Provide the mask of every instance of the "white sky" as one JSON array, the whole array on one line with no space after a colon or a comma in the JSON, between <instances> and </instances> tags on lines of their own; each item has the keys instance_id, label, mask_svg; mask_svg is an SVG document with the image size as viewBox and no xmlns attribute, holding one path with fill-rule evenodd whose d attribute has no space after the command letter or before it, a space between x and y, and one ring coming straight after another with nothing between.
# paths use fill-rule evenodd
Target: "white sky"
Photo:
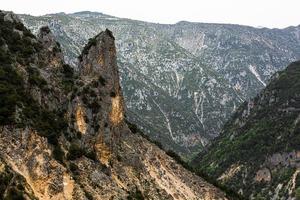
<instances>
[{"instance_id":1,"label":"white sky","mask_svg":"<svg viewBox=\"0 0 300 200\"><path fill-rule=\"evenodd\" d=\"M175 23L183 20L197 22L207 22L224 23L239 24L255 26L263 26L271 28L281 28L293 25L300 25L300 0L147 0L60 0L1 0L0 10L10 10L16 13L23 13L35 15L41 15L51 13L64 12L68 13L87 10L100 12L114 16L134 19L152 22L165 23Z\"/></svg>"}]
</instances>

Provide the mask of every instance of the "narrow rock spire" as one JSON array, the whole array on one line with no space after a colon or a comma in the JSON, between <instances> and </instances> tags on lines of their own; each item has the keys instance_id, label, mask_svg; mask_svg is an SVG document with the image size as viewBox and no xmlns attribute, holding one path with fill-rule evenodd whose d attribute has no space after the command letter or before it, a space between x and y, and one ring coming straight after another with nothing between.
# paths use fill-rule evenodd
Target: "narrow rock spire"
<instances>
[{"instance_id":1,"label":"narrow rock spire","mask_svg":"<svg viewBox=\"0 0 300 200\"><path fill-rule=\"evenodd\" d=\"M112 32L107 29L88 41L90 42L85 46L81 55L79 58L79 69L80 77L84 85L80 88L85 88L81 94L76 98L74 104L75 106L74 111L81 114L75 116L81 116L76 118L77 123L76 126L79 132L81 132L85 141L95 141L94 146L99 159L103 164L108 164L110 158L113 153L114 146L116 146L121 135L125 133L127 129L124 120L124 102L119 80L119 74L116 59L116 55L115 40ZM88 143L84 145L89 148L92 144Z\"/></svg>"}]
</instances>

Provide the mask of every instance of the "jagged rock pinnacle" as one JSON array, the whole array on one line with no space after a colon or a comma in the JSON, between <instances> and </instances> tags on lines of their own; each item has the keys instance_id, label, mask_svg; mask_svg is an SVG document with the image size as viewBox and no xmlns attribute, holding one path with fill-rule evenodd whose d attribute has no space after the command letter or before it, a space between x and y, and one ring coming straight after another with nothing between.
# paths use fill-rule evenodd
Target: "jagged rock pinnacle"
<instances>
[{"instance_id":1,"label":"jagged rock pinnacle","mask_svg":"<svg viewBox=\"0 0 300 200\"><path fill-rule=\"evenodd\" d=\"M49 48L50 46L54 46L54 45L56 42L54 36L51 32L50 28L48 26L44 26L40 28L37 36L38 36L39 41L41 41L45 46L45 47Z\"/></svg>"},{"instance_id":2,"label":"jagged rock pinnacle","mask_svg":"<svg viewBox=\"0 0 300 200\"><path fill-rule=\"evenodd\" d=\"M107 29L93 38L90 39L88 43L84 48L80 57L80 64L79 68L82 76L97 76L101 75L103 78L107 77L114 78L118 78L118 73L116 61L116 52L114 40L115 40L114 35L113 37L112 32Z\"/></svg>"},{"instance_id":3,"label":"jagged rock pinnacle","mask_svg":"<svg viewBox=\"0 0 300 200\"><path fill-rule=\"evenodd\" d=\"M116 49L112 32L107 29L91 39L84 49L80 57L79 69L80 77L84 84L83 88L90 88L84 90L83 95L82 94L75 98L73 104L74 105L73 110L76 114L76 127L86 141L95 140L94 147L100 161L105 164L108 164L110 156L113 152L113 146L117 145L120 134L124 134L126 131L126 127L124 121L124 102L119 80L119 74L116 59ZM91 122L97 124L98 130L91 126L90 127ZM92 102L88 102L84 99L96 99ZM85 147L90 147L93 145L86 142ZM88 105L93 103L93 107ZM101 110L95 109L99 107ZM88 113L94 113L92 115Z\"/></svg>"},{"instance_id":4,"label":"jagged rock pinnacle","mask_svg":"<svg viewBox=\"0 0 300 200\"><path fill-rule=\"evenodd\" d=\"M112 31L111 31L108 29L106 29L105 32L107 34L113 39L115 40L114 36L113 35Z\"/></svg>"},{"instance_id":5,"label":"jagged rock pinnacle","mask_svg":"<svg viewBox=\"0 0 300 200\"><path fill-rule=\"evenodd\" d=\"M61 48L59 43L57 42L55 37L52 32L48 26L44 26L40 28L38 33L37 36L39 41L43 44L44 48L49 49L47 50L61 52Z\"/></svg>"}]
</instances>

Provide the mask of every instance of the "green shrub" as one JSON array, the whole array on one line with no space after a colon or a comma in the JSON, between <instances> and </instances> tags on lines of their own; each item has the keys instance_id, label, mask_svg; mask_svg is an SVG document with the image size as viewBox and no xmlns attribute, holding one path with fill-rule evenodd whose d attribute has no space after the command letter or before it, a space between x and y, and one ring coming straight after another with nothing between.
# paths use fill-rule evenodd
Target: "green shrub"
<instances>
[{"instance_id":1,"label":"green shrub","mask_svg":"<svg viewBox=\"0 0 300 200\"><path fill-rule=\"evenodd\" d=\"M73 78L74 74L74 70L70 65L66 64L64 64L62 69L64 70L62 71L66 79L67 78Z\"/></svg>"},{"instance_id":2,"label":"green shrub","mask_svg":"<svg viewBox=\"0 0 300 200\"><path fill-rule=\"evenodd\" d=\"M67 159L70 160L76 160L76 159L81 157L84 156L90 159L95 161L96 159L97 161L97 157L95 152L93 151L87 151L84 149L80 147L80 145L73 142L70 146L69 149L67 156Z\"/></svg>"},{"instance_id":3,"label":"green shrub","mask_svg":"<svg viewBox=\"0 0 300 200\"><path fill-rule=\"evenodd\" d=\"M84 190L85 196L88 200L94 200L93 195L92 197L92 193L91 195L88 191Z\"/></svg>"},{"instance_id":4,"label":"green shrub","mask_svg":"<svg viewBox=\"0 0 300 200\"><path fill-rule=\"evenodd\" d=\"M48 34L51 32L50 28L47 26L42 26L40 29L41 32L44 32Z\"/></svg>"},{"instance_id":5,"label":"green shrub","mask_svg":"<svg viewBox=\"0 0 300 200\"><path fill-rule=\"evenodd\" d=\"M73 90L74 86L74 70L70 65L66 64L64 64L62 70L63 75L62 79L62 83L63 87L66 92L71 92Z\"/></svg>"},{"instance_id":6,"label":"green shrub","mask_svg":"<svg viewBox=\"0 0 300 200\"><path fill-rule=\"evenodd\" d=\"M25 200L24 196L22 191L17 190L16 188L10 188L7 193L6 198L5 196L4 200Z\"/></svg>"},{"instance_id":7,"label":"green shrub","mask_svg":"<svg viewBox=\"0 0 300 200\"><path fill-rule=\"evenodd\" d=\"M186 162L183 160L182 159L178 154L171 150L167 150L169 151L166 151L166 154L173 158L177 163L181 165L185 168L190 171L194 171L192 167Z\"/></svg>"},{"instance_id":8,"label":"green shrub","mask_svg":"<svg viewBox=\"0 0 300 200\"><path fill-rule=\"evenodd\" d=\"M1 66L0 67L0 125L4 125L11 124L14 122L14 117L16 106L21 102L23 94L23 82L21 78L12 68L12 66L8 65L3 65Z\"/></svg>"},{"instance_id":9,"label":"green shrub","mask_svg":"<svg viewBox=\"0 0 300 200\"><path fill-rule=\"evenodd\" d=\"M97 156L95 152L96 151L88 151L90 152L85 152L85 156L90 159L95 161L96 159L97 161Z\"/></svg>"},{"instance_id":10,"label":"green shrub","mask_svg":"<svg viewBox=\"0 0 300 200\"><path fill-rule=\"evenodd\" d=\"M29 73L28 81L30 84L35 85L42 89L47 85L47 83L40 75L40 71L39 73L38 69L31 67L28 66L27 69L28 75Z\"/></svg>"},{"instance_id":11,"label":"green shrub","mask_svg":"<svg viewBox=\"0 0 300 200\"><path fill-rule=\"evenodd\" d=\"M70 171L71 171L76 174L79 169L78 169L77 165L71 162L69 165L69 167Z\"/></svg>"},{"instance_id":12,"label":"green shrub","mask_svg":"<svg viewBox=\"0 0 300 200\"><path fill-rule=\"evenodd\" d=\"M4 195L6 189L10 182L13 177L13 174L8 172L7 169L6 165L5 167L5 170L0 173L0 199L3 199L3 195Z\"/></svg>"},{"instance_id":13,"label":"green shrub","mask_svg":"<svg viewBox=\"0 0 300 200\"><path fill-rule=\"evenodd\" d=\"M135 134L135 133L139 132L139 131L138 127L134 124L129 122L129 121L126 120L126 122L128 126L128 127L131 131L131 132Z\"/></svg>"},{"instance_id":14,"label":"green shrub","mask_svg":"<svg viewBox=\"0 0 300 200\"><path fill-rule=\"evenodd\" d=\"M110 97L114 97L112 98L116 97L116 93L113 91L110 93Z\"/></svg>"},{"instance_id":15,"label":"green shrub","mask_svg":"<svg viewBox=\"0 0 300 200\"><path fill-rule=\"evenodd\" d=\"M98 79L98 80L102 86L105 86L106 84L106 80L100 75Z\"/></svg>"},{"instance_id":16,"label":"green shrub","mask_svg":"<svg viewBox=\"0 0 300 200\"><path fill-rule=\"evenodd\" d=\"M53 157L58 161L61 163L63 163L64 155L65 157L64 153L59 145L55 145L52 154L53 152Z\"/></svg>"},{"instance_id":17,"label":"green shrub","mask_svg":"<svg viewBox=\"0 0 300 200\"><path fill-rule=\"evenodd\" d=\"M142 193L139 189L135 188L137 189L135 191L131 191L128 196L127 199L128 200L143 200L145 199Z\"/></svg>"},{"instance_id":18,"label":"green shrub","mask_svg":"<svg viewBox=\"0 0 300 200\"><path fill-rule=\"evenodd\" d=\"M84 151L83 150L79 145L75 143L71 143L70 148L69 146L69 151L67 155L67 159L70 160L74 160L83 156L84 155Z\"/></svg>"},{"instance_id":19,"label":"green shrub","mask_svg":"<svg viewBox=\"0 0 300 200\"><path fill-rule=\"evenodd\" d=\"M163 150L164 150L163 146L159 141L155 140L152 140L148 139L151 141L158 147Z\"/></svg>"}]
</instances>

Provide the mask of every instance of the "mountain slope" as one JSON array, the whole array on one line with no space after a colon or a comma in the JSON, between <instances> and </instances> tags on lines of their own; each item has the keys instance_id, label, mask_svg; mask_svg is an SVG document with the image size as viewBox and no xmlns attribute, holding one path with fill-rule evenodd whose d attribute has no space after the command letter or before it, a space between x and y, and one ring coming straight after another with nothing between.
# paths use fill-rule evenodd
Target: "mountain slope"
<instances>
[{"instance_id":1,"label":"mountain slope","mask_svg":"<svg viewBox=\"0 0 300 200\"><path fill-rule=\"evenodd\" d=\"M80 50L90 37L107 28L115 32L121 79L128 112L128 119L137 125L154 140L161 141L163 146L167 149L172 149L186 158L196 153L212 139L218 135L222 126L240 104L245 100L253 96L264 87L271 75L292 61L300 57L299 27L291 27L287 29L258 29L250 27L235 25L209 24L182 22L172 25L163 25L118 18L100 13L88 12L80 12L71 14L60 13L36 17L25 15L21 16L25 24L32 30L36 32L41 25L48 25L58 39L69 63L76 63L76 58Z\"/></svg>"},{"instance_id":2,"label":"mountain slope","mask_svg":"<svg viewBox=\"0 0 300 200\"><path fill-rule=\"evenodd\" d=\"M29 32L14 14L7 12L0 11L0 117L0 180L1 199L128 199L227 199L224 193L218 189L184 168L176 162L163 151L138 134L133 134L125 122L125 107L119 80L119 75L116 59L115 39L111 31L105 30L93 38L85 47L81 54L77 72L64 62L60 47L48 27L42 27L36 37Z\"/></svg>"},{"instance_id":3,"label":"mountain slope","mask_svg":"<svg viewBox=\"0 0 300 200\"><path fill-rule=\"evenodd\" d=\"M158 25L159 29L163 30L164 35L169 37L178 44L189 51L205 64L215 69L218 73L223 74L226 80L228 80L233 87L240 92L245 99L255 96L258 90L262 89L267 83L271 76L277 71L281 69L289 63L300 58L300 27L291 27L284 29L270 29L264 28L260 29L246 26L233 25L227 24L208 24L200 23L180 22L173 25Z\"/></svg>"},{"instance_id":4,"label":"mountain slope","mask_svg":"<svg viewBox=\"0 0 300 200\"><path fill-rule=\"evenodd\" d=\"M116 18L97 13L82 12L68 15L64 14L42 16L38 18L27 16L22 16L23 20L32 30L36 30L40 25L48 24L66 51L69 59L74 59L73 55L78 54L79 49L91 36L107 27L115 33L117 39L116 44L118 48L118 62L120 66L121 84L124 89L124 95L127 103L128 115L129 120L139 125L143 131L155 140L161 141L166 149L172 149L184 155L188 155L199 150L199 147L206 145L210 139L216 136L220 127L233 111L235 107L241 100L233 89L229 87L227 82L212 70L197 60L195 56L166 37L153 27L143 22Z\"/></svg>"},{"instance_id":5,"label":"mountain slope","mask_svg":"<svg viewBox=\"0 0 300 200\"><path fill-rule=\"evenodd\" d=\"M299 172L300 162L300 87L300 60L291 64L284 70L276 74L265 89L255 98L243 104L234 115L232 119L225 125L221 135L206 152L199 155L192 163L198 170L203 171L234 190L239 192L248 198L279 199L285 199L295 196L295 190L300 187L300 176Z\"/></svg>"}]
</instances>

